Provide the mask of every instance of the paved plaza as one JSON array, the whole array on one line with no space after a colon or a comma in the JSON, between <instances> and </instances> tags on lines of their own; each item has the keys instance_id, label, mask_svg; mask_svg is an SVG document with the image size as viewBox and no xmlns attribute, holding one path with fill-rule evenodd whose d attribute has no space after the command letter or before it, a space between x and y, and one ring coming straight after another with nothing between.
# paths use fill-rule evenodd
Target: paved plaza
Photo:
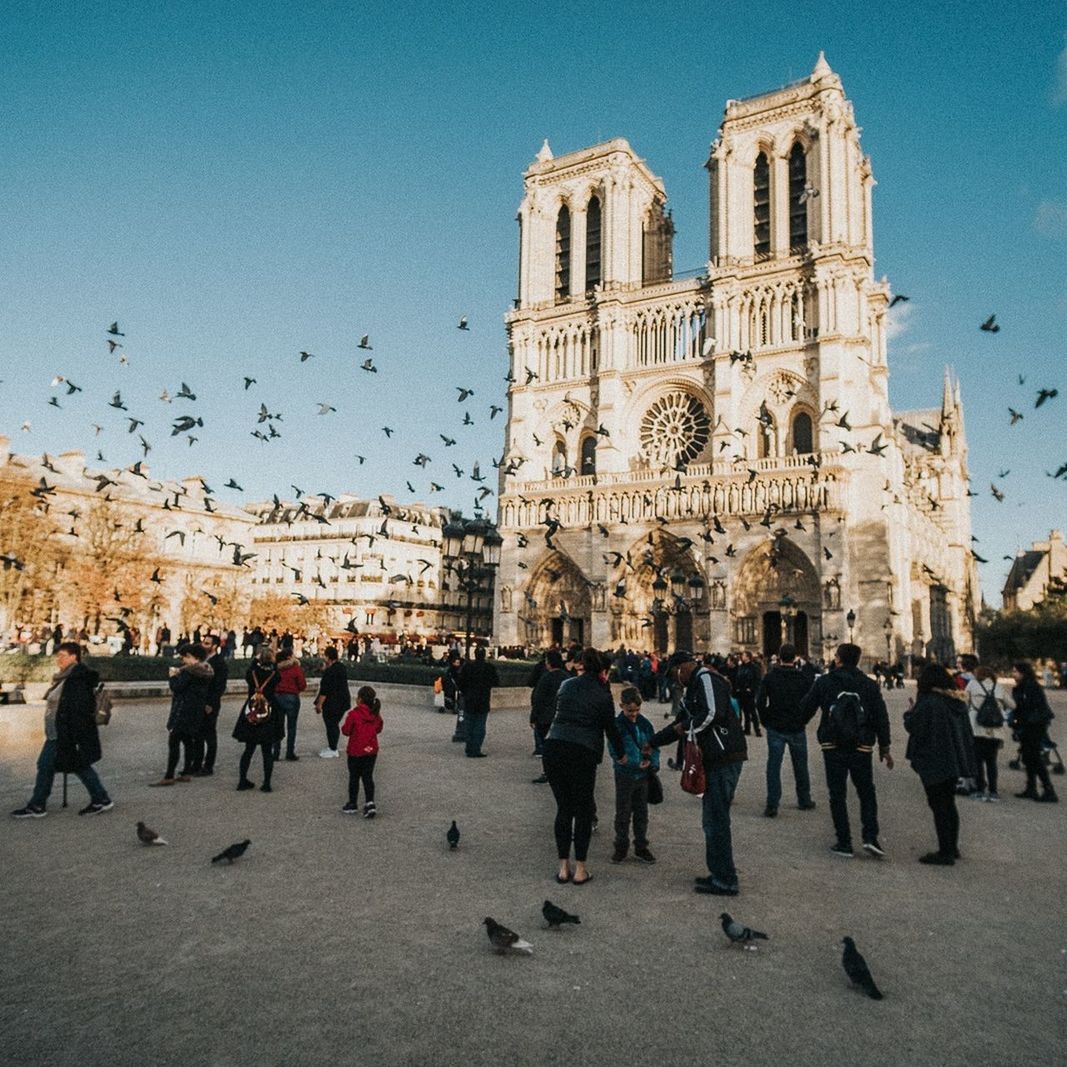
<instances>
[{"instance_id":1,"label":"paved plaza","mask_svg":"<svg viewBox=\"0 0 1067 1067\"><path fill-rule=\"evenodd\" d=\"M117 705L98 770L117 803L106 816L78 818L84 789L71 777L71 806L63 812L57 786L46 820L0 820L4 900L0 929L4 955L0 1033L9 1065L318 1064L937 1064L1050 1064L1061 1059L1067 1034L1067 932L1064 927L1066 808L1012 799L1024 777L1002 766L1001 805L960 800L962 862L952 869L921 867L915 860L935 843L920 782L903 760L902 693L890 698L897 768L876 770L886 860L835 858L820 756L813 753L816 812L797 811L787 762L780 816L764 819L763 741L753 741L734 809L734 841L743 894L725 903L736 917L771 934L755 953L727 946L717 923L723 901L691 893L692 876L704 873L698 805L665 769L666 802L652 813L650 839L659 863L611 865L611 769L601 769L597 791L601 825L589 858L595 881L587 887L556 886L550 791L529 781L538 773L524 711L503 709L490 717L485 760L467 760L451 741L452 719L382 688L385 729L376 775L380 816L373 822L341 815L347 780L344 760L321 760L322 726L304 701L296 764L278 765L272 794L235 792L238 745L228 738L239 705L224 704L217 776L166 789L148 789L164 768L166 702ZM8 811L27 800L41 736L42 706L0 709L0 798ZM849 988L839 962L843 934L854 936L886 998L876 1004ZM480 920L490 914L535 944L531 958L492 955ZM547 932L539 912L546 897L581 916L582 926ZM223 846L248 836L253 846L234 867L208 863ZM162 833L170 847L145 849L134 837L138 818ZM458 853L448 853L443 834L454 817L463 834ZM1067 698L1056 692L1054 733L1067 719Z\"/></svg>"}]
</instances>

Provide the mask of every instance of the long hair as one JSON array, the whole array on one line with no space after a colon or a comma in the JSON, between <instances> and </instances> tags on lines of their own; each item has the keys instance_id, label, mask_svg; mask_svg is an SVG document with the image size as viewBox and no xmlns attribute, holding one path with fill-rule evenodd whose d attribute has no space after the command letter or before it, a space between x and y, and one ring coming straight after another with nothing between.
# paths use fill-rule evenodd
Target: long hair
<instances>
[{"instance_id":1,"label":"long hair","mask_svg":"<svg viewBox=\"0 0 1067 1067\"><path fill-rule=\"evenodd\" d=\"M1030 661L1022 660L1014 663L1013 668L1021 674L1023 682L1028 682L1037 683L1037 679L1035 669L1033 665Z\"/></svg>"},{"instance_id":2,"label":"long hair","mask_svg":"<svg viewBox=\"0 0 1067 1067\"><path fill-rule=\"evenodd\" d=\"M361 686L357 692L357 703L365 704L370 708L375 715L380 714L381 703L377 697L374 688L370 686Z\"/></svg>"},{"instance_id":3,"label":"long hair","mask_svg":"<svg viewBox=\"0 0 1067 1067\"><path fill-rule=\"evenodd\" d=\"M925 666L920 673L917 680L917 694L921 695L936 690L956 690L955 681L944 666L934 663Z\"/></svg>"}]
</instances>

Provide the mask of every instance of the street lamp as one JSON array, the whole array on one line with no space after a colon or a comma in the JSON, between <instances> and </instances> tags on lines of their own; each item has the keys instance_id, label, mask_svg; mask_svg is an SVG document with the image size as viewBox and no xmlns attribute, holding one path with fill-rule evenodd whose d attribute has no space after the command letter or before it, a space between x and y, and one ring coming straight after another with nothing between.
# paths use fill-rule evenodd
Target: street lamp
<instances>
[{"instance_id":1,"label":"street lamp","mask_svg":"<svg viewBox=\"0 0 1067 1067\"><path fill-rule=\"evenodd\" d=\"M854 644L854 628L856 621L856 614L854 610L850 609L846 616L846 623L849 629L849 642Z\"/></svg>"}]
</instances>

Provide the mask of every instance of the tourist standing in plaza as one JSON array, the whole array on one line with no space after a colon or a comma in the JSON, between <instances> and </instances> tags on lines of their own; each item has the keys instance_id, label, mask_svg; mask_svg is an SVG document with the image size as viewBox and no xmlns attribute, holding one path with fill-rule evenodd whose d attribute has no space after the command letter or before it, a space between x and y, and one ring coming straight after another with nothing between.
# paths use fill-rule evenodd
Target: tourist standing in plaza
<instances>
[{"instance_id":1,"label":"tourist standing in plaza","mask_svg":"<svg viewBox=\"0 0 1067 1067\"><path fill-rule=\"evenodd\" d=\"M655 857L649 849L648 831L650 790L659 767L659 752L653 748L646 755L643 751L655 734L655 726L641 713L642 695L638 687L628 687L622 691L620 698L621 711L615 721L623 746L620 751L608 742L614 768L615 802L615 839L612 863L621 863L629 852L631 820L633 827L634 856L645 863L655 863ZM662 786L657 780L655 784L662 792Z\"/></svg>"},{"instance_id":2,"label":"tourist standing in plaza","mask_svg":"<svg viewBox=\"0 0 1067 1067\"><path fill-rule=\"evenodd\" d=\"M1045 692L1037 680L1033 665L1027 661L1019 661L1013 665L1013 678L1015 682L1013 697L1015 708L1012 723L1020 745L1020 754L1027 776L1026 789L1015 796L1050 803L1059 802L1042 754L1042 743L1053 716ZM1042 794L1036 793L1038 780L1042 786Z\"/></svg>"},{"instance_id":3,"label":"tourist standing in plaza","mask_svg":"<svg viewBox=\"0 0 1067 1067\"><path fill-rule=\"evenodd\" d=\"M543 757L544 740L547 736L555 713L557 696L560 686L571 676L563 669L563 658L559 650L553 648L546 652L543 659L544 668L539 674L531 698L530 721L535 735L535 752ZM543 769L541 775L533 780L533 784L543 784L549 781Z\"/></svg>"},{"instance_id":4,"label":"tourist standing in plaza","mask_svg":"<svg viewBox=\"0 0 1067 1067\"><path fill-rule=\"evenodd\" d=\"M731 806L748 751L741 722L732 705L730 683L718 671L698 663L689 651L677 651L671 658L673 672L684 693L678 718L653 737L650 747L658 747L691 736L700 747L706 781L702 802L702 827L705 838L705 859L709 874L695 878L695 892L735 897L740 890L732 848Z\"/></svg>"},{"instance_id":5,"label":"tourist standing in plaza","mask_svg":"<svg viewBox=\"0 0 1067 1067\"><path fill-rule=\"evenodd\" d=\"M341 731L348 739L347 749L349 778L348 801L341 810L348 815L358 813L359 788L362 782L364 792L364 818L371 819L376 816L375 789L373 774L379 750L378 736L383 730L383 721L380 713L381 705L374 689L369 686L362 686L357 693L357 704L349 712L341 726Z\"/></svg>"},{"instance_id":6,"label":"tourist standing in plaza","mask_svg":"<svg viewBox=\"0 0 1067 1067\"><path fill-rule=\"evenodd\" d=\"M56 670L46 693L44 722L45 740L38 758L35 786L29 804L12 812L15 818L40 818L47 814L46 807L56 773L74 773L88 790L90 803L78 813L82 815L103 813L112 809L113 803L93 767L102 754L95 714L95 690L99 681L98 674L81 663L82 649L76 642L61 642L55 650Z\"/></svg>"},{"instance_id":7,"label":"tourist standing in plaza","mask_svg":"<svg viewBox=\"0 0 1067 1067\"><path fill-rule=\"evenodd\" d=\"M322 716L327 736L327 747L318 754L323 758L339 758L338 749L341 719L352 705L347 673L344 665L340 663L337 649L332 644L325 648L323 655L326 665L320 680L318 693L315 700L316 712Z\"/></svg>"},{"instance_id":8,"label":"tourist standing in plaza","mask_svg":"<svg viewBox=\"0 0 1067 1067\"><path fill-rule=\"evenodd\" d=\"M459 676L459 686L463 699L463 715L466 726L465 756L472 758L480 758L486 755L481 749L485 737L492 689L500 686L500 679L494 665L486 661L485 646L479 645L475 648L474 659L463 664Z\"/></svg>"},{"instance_id":9,"label":"tourist standing in plaza","mask_svg":"<svg viewBox=\"0 0 1067 1067\"><path fill-rule=\"evenodd\" d=\"M251 790L255 785L247 776L255 749L259 747L262 754L263 780L261 791L272 792L271 784L275 747L285 731L275 697L278 675L274 654L269 645L261 644L252 663L246 672L248 695L235 724L232 736L245 746L240 759L238 791ZM259 694L267 701L267 715L259 721L254 721L249 715L257 713L252 700Z\"/></svg>"},{"instance_id":10,"label":"tourist standing in plaza","mask_svg":"<svg viewBox=\"0 0 1067 1067\"><path fill-rule=\"evenodd\" d=\"M284 636L277 664L278 680L275 690L275 701L283 717L286 743L286 761L298 761L295 749L297 724L300 708L300 694L307 688L307 681L303 670L293 651L292 643L286 644ZM279 760L281 749L281 738L274 746L274 759Z\"/></svg>"},{"instance_id":11,"label":"tourist standing in plaza","mask_svg":"<svg viewBox=\"0 0 1067 1067\"><path fill-rule=\"evenodd\" d=\"M222 699L226 691L229 669L226 655L216 634L207 634L201 640L207 654L207 662L213 672L208 688L208 697L191 771L193 775L204 777L212 776L217 753L217 727Z\"/></svg>"},{"instance_id":12,"label":"tourist standing in plaza","mask_svg":"<svg viewBox=\"0 0 1067 1067\"><path fill-rule=\"evenodd\" d=\"M595 812L594 794L597 766L602 761L605 734L617 752L623 751L623 744L615 722L615 708L607 678L610 661L594 648L586 648L581 654L579 674L566 679L559 687L554 718L543 746L543 767L557 804L554 832L560 864L557 881L582 886L593 877L585 868ZM569 865L572 844L576 861L573 873ZM623 766L627 761L624 755L619 761Z\"/></svg>"},{"instance_id":13,"label":"tourist standing in plaza","mask_svg":"<svg viewBox=\"0 0 1067 1067\"><path fill-rule=\"evenodd\" d=\"M787 643L780 647L778 664L770 669L760 682L756 700L757 715L767 733L766 797L765 816L776 817L782 793L781 770L785 749L789 749L793 770L799 810L810 810L816 807L812 799L807 754L806 726L815 713L814 708L802 715L799 710L800 702L811 686L808 676L797 664L795 647Z\"/></svg>"},{"instance_id":14,"label":"tourist standing in plaza","mask_svg":"<svg viewBox=\"0 0 1067 1067\"><path fill-rule=\"evenodd\" d=\"M877 742L880 760L891 770L894 764L890 749L891 739L887 710L878 684L859 669L861 647L851 643L838 645L832 669L818 679L800 703L800 714L807 715L822 711L816 735L823 752L830 807L836 838L830 852L843 857L853 857L852 839L847 805L847 785L850 777L859 797L863 848L871 855L880 857L885 855L880 843L876 793L873 777L873 749Z\"/></svg>"},{"instance_id":15,"label":"tourist standing in plaza","mask_svg":"<svg viewBox=\"0 0 1067 1067\"><path fill-rule=\"evenodd\" d=\"M974 739L969 718L967 694L959 689L953 676L943 666L931 664L923 668L917 681L917 697L914 706L904 714L903 725L909 735L906 757L922 781L934 820L938 846L937 851L924 854L918 862L951 867L958 858L959 818L956 802L956 781L975 777Z\"/></svg>"},{"instance_id":16,"label":"tourist standing in plaza","mask_svg":"<svg viewBox=\"0 0 1067 1067\"><path fill-rule=\"evenodd\" d=\"M972 796L979 800L994 802L999 801L998 784L998 752L1003 743L1006 722L1010 713L1014 710L1014 703L1007 687L998 683L995 671L987 666L978 666L966 687L971 725L974 736L976 771L976 791Z\"/></svg>"},{"instance_id":17,"label":"tourist standing in plaza","mask_svg":"<svg viewBox=\"0 0 1067 1067\"><path fill-rule=\"evenodd\" d=\"M186 643L177 650L183 665L169 669L169 687L172 693L171 707L167 722L168 738L168 754L165 774L154 786L170 786L178 782L189 783L198 746L201 742L206 707L209 699L209 688L213 671L206 661L206 651L202 645ZM184 765L177 774L179 755Z\"/></svg>"},{"instance_id":18,"label":"tourist standing in plaza","mask_svg":"<svg viewBox=\"0 0 1067 1067\"><path fill-rule=\"evenodd\" d=\"M736 672L734 687L734 693L738 700L743 715L744 733L748 736L753 730L757 737L761 736L760 721L756 706L756 696L762 676L760 664L750 651L745 651Z\"/></svg>"}]
</instances>

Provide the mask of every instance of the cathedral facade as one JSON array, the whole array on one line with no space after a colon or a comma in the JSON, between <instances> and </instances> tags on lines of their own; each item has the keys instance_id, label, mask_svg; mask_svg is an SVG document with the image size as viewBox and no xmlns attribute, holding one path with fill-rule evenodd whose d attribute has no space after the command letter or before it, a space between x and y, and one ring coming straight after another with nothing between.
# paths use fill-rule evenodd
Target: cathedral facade
<instances>
[{"instance_id":1,"label":"cathedral facade","mask_svg":"<svg viewBox=\"0 0 1067 1067\"><path fill-rule=\"evenodd\" d=\"M894 415L888 401L887 322L891 290L873 275L872 169L840 80L821 55L810 77L773 92L729 103L710 153L710 248L707 269L695 278L673 276L673 228L663 184L622 138L555 158L547 142L527 171L519 217L519 293L506 317L510 357L509 414L500 480L500 533L505 537L495 611L495 638L503 645L578 641L604 647L746 649L770 654L787 638L815 658L851 636L870 659L968 650L980 592L971 548L965 431L959 385L946 375L940 406Z\"/></svg>"}]
</instances>

